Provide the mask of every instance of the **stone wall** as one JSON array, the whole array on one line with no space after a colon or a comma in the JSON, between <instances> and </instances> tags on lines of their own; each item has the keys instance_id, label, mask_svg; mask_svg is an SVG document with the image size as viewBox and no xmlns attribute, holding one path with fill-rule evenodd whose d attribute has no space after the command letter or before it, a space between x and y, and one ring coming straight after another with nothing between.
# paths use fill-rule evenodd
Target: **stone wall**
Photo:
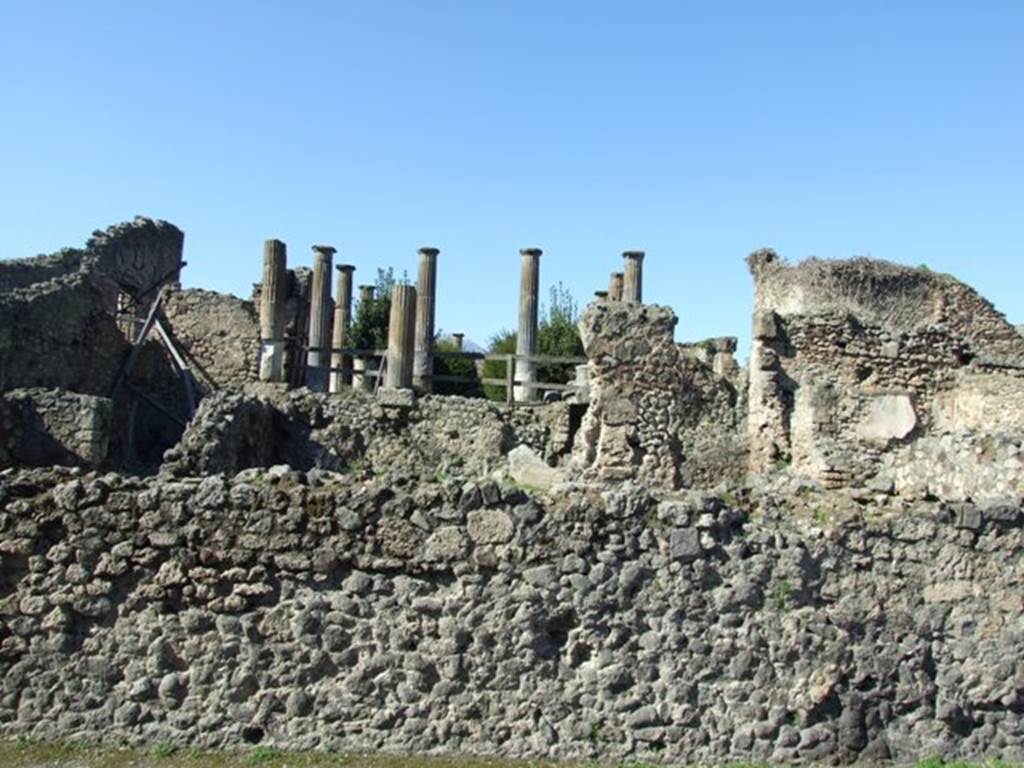
<instances>
[{"instance_id":1,"label":"stone wall","mask_svg":"<svg viewBox=\"0 0 1024 768\"><path fill-rule=\"evenodd\" d=\"M546 498L488 482L385 483L317 470L307 475L283 468L165 481L40 471L0 474L0 733L15 736L237 747L251 742L293 748L454 752L676 763L897 761L905 764L936 753L948 759L1024 760L1024 664L1020 656L1024 537L1018 505L905 505L894 499L829 517L833 497L819 493L801 497L814 516L796 519L769 496L731 502L696 492L659 500L628 484L606 492L566 487Z\"/></svg>"},{"instance_id":2,"label":"stone wall","mask_svg":"<svg viewBox=\"0 0 1024 768\"><path fill-rule=\"evenodd\" d=\"M1024 339L988 301L969 286L948 275L934 272L925 267L913 268L873 259L824 260L811 258L792 266L771 250L766 249L752 253L747 261L755 278L755 310L772 310L783 316L795 315L848 314L858 318L863 324L884 328L896 335L918 331L929 326L940 325L947 329L950 336L965 341L976 354L1024 361Z\"/></svg>"},{"instance_id":3,"label":"stone wall","mask_svg":"<svg viewBox=\"0 0 1024 768\"><path fill-rule=\"evenodd\" d=\"M86 394L108 395L127 352L126 335L131 335L131 322L116 317L120 305L132 298L136 302L125 317L144 317L162 282L178 281L184 234L170 223L139 218L94 233L84 249L65 249L51 256L0 262L0 391L22 387L56 387Z\"/></svg>"},{"instance_id":4,"label":"stone wall","mask_svg":"<svg viewBox=\"0 0 1024 768\"><path fill-rule=\"evenodd\" d=\"M584 479L615 481L634 479L663 488L715 484L732 479L745 471L746 449L743 431L745 398L736 385L742 381L734 366L718 365L728 376L715 373L715 362L735 349L735 344L677 345L673 338L677 317L666 307L618 302L591 303L580 320L580 330L588 358L589 406L578 434L573 465L577 474Z\"/></svg>"},{"instance_id":5,"label":"stone wall","mask_svg":"<svg viewBox=\"0 0 1024 768\"><path fill-rule=\"evenodd\" d=\"M11 466L49 466L53 465L98 467L105 461L110 437L112 417L112 402L106 398L71 393L59 390L21 389L0 394L0 468Z\"/></svg>"},{"instance_id":6,"label":"stone wall","mask_svg":"<svg viewBox=\"0 0 1024 768\"><path fill-rule=\"evenodd\" d=\"M285 391L271 387L256 387L253 394L222 392L206 398L177 446L167 454L163 470L175 474L208 474L284 464L306 470L315 468L388 478L397 483L457 476L479 478L501 468L508 452L518 445L526 445L554 466L566 460L572 447L575 405L560 403L540 409L516 409L484 400L447 396L425 396L409 409L385 409L369 394L351 389L335 395L316 394L305 390Z\"/></svg>"},{"instance_id":7,"label":"stone wall","mask_svg":"<svg viewBox=\"0 0 1024 768\"><path fill-rule=\"evenodd\" d=\"M922 437L961 427L973 418L977 426L991 432L997 424L981 422L1024 395L1024 339L977 293L947 276L859 259L843 262L808 261L796 266L788 266L770 251L754 253L749 260L757 284L749 390L749 428L752 469L762 471L785 466L832 486L857 485L878 473L884 455ZM1015 418L1004 414L999 421L1007 426Z\"/></svg>"},{"instance_id":8,"label":"stone wall","mask_svg":"<svg viewBox=\"0 0 1024 768\"><path fill-rule=\"evenodd\" d=\"M70 274L14 291L0 293L0 391L18 388L45 388L56 387L80 393L107 396L129 349L126 340L115 319L107 310L105 285L101 278L83 271Z\"/></svg>"},{"instance_id":9,"label":"stone wall","mask_svg":"<svg viewBox=\"0 0 1024 768\"><path fill-rule=\"evenodd\" d=\"M171 291L166 297L163 307L175 342L189 364L204 394L220 389L240 391L248 384L257 381L260 341L258 314L253 303L232 296L199 289Z\"/></svg>"}]
</instances>

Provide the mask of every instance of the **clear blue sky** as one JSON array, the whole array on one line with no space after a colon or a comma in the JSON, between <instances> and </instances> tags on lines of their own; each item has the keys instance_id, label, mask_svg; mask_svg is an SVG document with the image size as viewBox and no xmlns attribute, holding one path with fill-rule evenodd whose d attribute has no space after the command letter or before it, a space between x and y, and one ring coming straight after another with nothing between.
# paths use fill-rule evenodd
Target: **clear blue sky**
<instances>
[{"instance_id":1,"label":"clear blue sky","mask_svg":"<svg viewBox=\"0 0 1024 768\"><path fill-rule=\"evenodd\" d=\"M186 231L186 283L247 296L260 274L261 243L270 236L287 241L291 266L310 264L312 242L333 243L357 269L357 282L371 281L379 265L415 274L417 246L440 246L438 326L481 340L515 323L520 246L542 246L542 289L560 279L581 299L604 286L623 249L646 249L645 299L674 306L681 319L677 339L736 334L748 343L751 285L742 257L759 246L771 246L790 259L865 254L954 273L979 288L1013 321L1024 322L1024 5L1015 1L712 2L484 1L244 2L28 2L1 0L0 259L82 244L91 231L139 214L168 219Z\"/></svg>"}]
</instances>

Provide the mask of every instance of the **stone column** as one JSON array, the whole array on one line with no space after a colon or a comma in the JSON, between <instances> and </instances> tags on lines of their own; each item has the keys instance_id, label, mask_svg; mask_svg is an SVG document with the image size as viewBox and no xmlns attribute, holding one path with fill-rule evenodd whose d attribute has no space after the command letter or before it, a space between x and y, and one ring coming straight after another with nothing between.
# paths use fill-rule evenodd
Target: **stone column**
<instances>
[{"instance_id":1,"label":"stone column","mask_svg":"<svg viewBox=\"0 0 1024 768\"><path fill-rule=\"evenodd\" d=\"M405 389L412 387L415 346L417 292L415 287L407 285L395 285L392 290L388 335L387 363L384 386L388 389Z\"/></svg>"},{"instance_id":2,"label":"stone column","mask_svg":"<svg viewBox=\"0 0 1024 768\"><path fill-rule=\"evenodd\" d=\"M600 303L607 303L609 295L607 291L594 291L595 302Z\"/></svg>"},{"instance_id":3,"label":"stone column","mask_svg":"<svg viewBox=\"0 0 1024 768\"><path fill-rule=\"evenodd\" d=\"M631 303L642 303L642 264L645 255L643 251L627 251L623 253L624 263L624 270L622 294L622 300Z\"/></svg>"},{"instance_id":4,"label":"stone column","mask_svg":"<svg viewBox=\"0 0 1024 768\"><path fill-rule=\"evenodd\" d=\"M359 299L361 304L371 302L375 300L375 285L361 285L359 288Z\"/></svg>"},{"instance_id":5,"label":"stone column","mask_svg":"<svg viewBox=\"0 0 1024 768\"><path fill-rule=\"evenodd\" d=\"M620 272L613 272L610 277L608 293L608 301L622 301L623 293L623 286L624 274Z\"/></svg>"},{"instance_id":6,"label":"stone column","mask_svg":"<svg viewBox=\"0 0 1024 768\"><path fill-rule=\"evenodd\" d=\"M352 282L355 266L344 264L336 267L339 274L337 286L333 320L332 347L336 349L346 346L346 336L352 320ZM340 392L342 387L352 384L351 357L340 353L331 353L331 369L341 369L331 371L329 392Z\"/></svg>"},{"instance_id":7,"label":"stone column","mask_svg":"<svg viewBox=\"0 0 1024 768\"><path fill-rule=\"evenodd\" d=\"M517 356L535 356L537 349L539 282L539 261L542 251L536 248L521 249L521 277L517 345ZM515 369L515 377L517 381L535 383L537 379L537 366L535 362L517 358ZM514 389L514 401L525 402L536 400L538 394L537 390L517 385Z\"/></svg>"},{"instance_id":8,"label":"stone column","mask_svg":"<svg viewBox=\"0 0 1024 768\"><path fill-rule=\"evenodd\" d=\"M372 372L377 369L376 361L372 358L363 355L354 357L353 364L353 387L371 392L375 387L376 381L375 377L363 375L367 372ZM375 285L359 285L359 293L360 311L365 311L361 308L375 300Z\"/></svg>"},{"instance_id":9,"label":"stone column","mask_svg":"<svg viewBox=\"0 0 1024 768\"><path fill-rule=\"evenodd\" d=\"M324 245L314 245L313 250L315 255L312 282L308 345L310 349L307 356L306 385L310 390L317 392L326 392L328 388L327 368L330 357L328 349L330 345L331 315L331 274L333 258L336 248Z\"/></svg>"},{"instance_id":10,"label":"stone column","mask_svg":"<svg viewBox=\"0 0 1024 768\"><path fill-rule=\"evenodd\" d=\"M463 333L453 333L452 337L456 352L457 351L462 351L463 349L464 338L465 334Z\"/></svg>"},{"instance_id":11,"label":"stone column","mask_svg":"<svg viewBox=\"0 0 1024 768\"><path fill-rule=\"evenodd\" d=\"M416 294L415 345L413 385L422 391L430 393L433 389L432 375L433 371L435 315L436 271L439 249L431 247L423 247L418 250L419 258L418 280Z\"/></svg>"},{"instance_id":12,"label":"stone column","mask_svg":"<svg viewBox=\"0 0 1024 768\"><path fill-rule=\"evenodd\" d=\"M260 295L260 318L261 348L259 378L265 382L284 382L284 372L286 307L288 285L286 255L286 245L277 239L269 239L264 242L263 279Z\"/></svg>"}]
</instances>

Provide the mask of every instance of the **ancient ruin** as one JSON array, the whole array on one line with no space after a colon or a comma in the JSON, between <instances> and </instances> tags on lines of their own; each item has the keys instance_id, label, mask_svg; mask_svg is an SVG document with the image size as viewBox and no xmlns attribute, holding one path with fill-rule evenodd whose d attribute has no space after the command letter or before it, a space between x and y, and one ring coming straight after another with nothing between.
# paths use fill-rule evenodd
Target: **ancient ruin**
<instances>
[{"instance_id":1,"label":"ancient ruin","mask_svg":"<svg viewBox=\"0 0 1024 768\"><path fill-rule=\"evenodd\" d=\"M1024 455L1024 336L974 290L948 275L871 260L786 262L769 249L751 253L753 345L744 367L734 338L681 341L672 308L643 303L644 252L629 250L579 320L587 359L569 385L541 381L537 337L541 250L522 249L517 348L506 364L506 402L437 394L437 287L445 278L438 248L419 249L417 283L393 286L386 351L352 347L354 264L334 265L335 247L315 244L309 269L288 264L296 250L268 239L249 300L181 286L184 234L169 223L139 218L94 234L85 247L0 265L0 733L45 738L106 738L146 743L451 752L672 762L906 762L934 754L973 759L1024 760ZM374 286L360 285L358 302L373 301ZM455 333L455 355L475 359Z\"/></svg>"}]
</instances>

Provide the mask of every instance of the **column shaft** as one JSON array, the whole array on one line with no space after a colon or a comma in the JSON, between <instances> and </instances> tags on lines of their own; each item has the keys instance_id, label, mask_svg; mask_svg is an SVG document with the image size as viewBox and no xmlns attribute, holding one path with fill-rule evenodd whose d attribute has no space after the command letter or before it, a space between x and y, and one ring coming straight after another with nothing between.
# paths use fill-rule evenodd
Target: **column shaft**
<instances>
[{"instance_id":1,"label":"column shaft","mask_svg":"<svg viewBox=\"0 0 1024 768\"><path fill-rule=\"evenodd\" d=\"M352 318L353 274L355 267L351 265L338 265L338 279L333 321L332 348L339 349L346 346L348 330L351 326ZM352 385L352 362L350 356L339 353L332 353L331 357L330 392L339 392L343 386Z\"/></svg>"},{"instance_id":2,"label":"column shaft","mask_svg":"<svg viewBox=\"0 0 1024 768\"><path fill-rule=\"evenodd\" d=\"M392 290L388 335L388 344L387 363L384 386L389 389L400 389L412 387L415 344L417 291L415 287L407 285L395 285Z\"/></svg>"},{"instance_id":3,"label":"column shaft","mask_svg":"<svg viewBox=\"0 0 1024 768\"><path fill-rule=\"evenodd\" d=\"M331 277L333 254L337 251L329 246L314 246L315 257L312 281L308 344L310 348L307 356L306 385L311 391L326 392L328 388L327 368L330 357L329 351L331 324Z\"/></svg>"},{"instance_id":4,"label":"column shaft","mask_svg":"<svg viewBox=\"0 0 1024 768\"><path fill-rule=\"evenodd\" d=\"M416 297L415 341L415 355L413 375L413 385L422 391L429 392L433 391L432 375L433 371L435 319L436 277L437 258L439 250L435 248L424 247L419 249L419 264Z\"/></svg>"},{"instance_id":5,"label":"column shaft","mask_svg":"<svg viewBox=\"0 0 1024 768\"><path fill-rule=\"evenodd\" d=\"M620 272L611 272L608 291L608 301L622 301L623 295L623 288L624 274Z\"/></svg>"},{"instance_id":6,"label":"column shaft","mask_svg":"<svg viewBox=\"0 0 1024 768\"><path fill-rule=\"evenodd\" d=\"M645 253L641 251L627 251L623 253L624 263L623 292L622 301L636 303L642 303L642 265Z\"/></svg>"},{"instance_id":7,"label":"column shaft","mask_svg":"<svg viewBox=\"0 0 1024 768\"><path fill-rule=\"evenodd\" d=\"M272 382L284 382L284 364L286 307L288 284L287 276L286 247L280 240L271 239L264 242L263 279L260 295L260 320L261 348L259 377L261 381Z\"/></svg>"},{"instance_id":8,"label":"column shaft","mask_svg":"<svg viewBox=\"0 0 1024 768\"><path fill-rule=\"evenodd\" d=\"M517 356L531 356L537 354L539 287L539 260L542 253L540 249L531 248L521 250L521 276L517 344ZM522 385L537 382L537 364L533 361L518 357L516 363L515 379L522 383L514 387L514 399L518 402L526 402L535 400L538 394L538 390Z\"/></svg>"}]
</instances>

